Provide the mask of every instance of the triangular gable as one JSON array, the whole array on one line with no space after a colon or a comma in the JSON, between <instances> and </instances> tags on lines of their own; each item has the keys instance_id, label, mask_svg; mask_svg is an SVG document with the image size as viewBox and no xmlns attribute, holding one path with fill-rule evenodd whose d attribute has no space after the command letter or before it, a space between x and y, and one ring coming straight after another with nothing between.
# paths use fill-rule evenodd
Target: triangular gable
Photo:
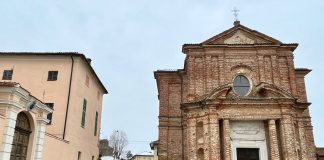
<instances>
[{"instance_id":1,"label":"triangular gable","mask_svg":"<svg viewBox=\"0 0 324 160\"><path fill-rule=\"evenodd\" d=\"M257 31L253 30L238 23L235 23L234 27L231 28L207 40L201 43L202 45L206 45L225 44L274 44L278 44L276 45L282 44L282 42L264 34Z\"/></svg>"}]
</instances>

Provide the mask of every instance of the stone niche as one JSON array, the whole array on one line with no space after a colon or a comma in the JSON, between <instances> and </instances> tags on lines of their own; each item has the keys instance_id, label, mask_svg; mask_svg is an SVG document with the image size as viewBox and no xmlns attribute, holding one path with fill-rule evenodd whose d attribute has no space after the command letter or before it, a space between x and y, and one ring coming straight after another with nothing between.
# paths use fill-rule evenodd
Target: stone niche
<instances>
[{"instance_id":1,"label":"stone niche","mask_svg":"<svg viewBox=\"0 0 324 160\"><path fill-rule=\"evenodd\" d=\"M264 122L262 121L230 121L230 125L231 133L230 131L231 142L232 156L233 160L237 160L239 156L250 156L248 155L240 155L247 151L250 152L250 151L254 152L254 156L258 156L258 158L256 159L263 160L268 160L267 152L267 148L265 131Z\"/></svg>"}]
</instances>

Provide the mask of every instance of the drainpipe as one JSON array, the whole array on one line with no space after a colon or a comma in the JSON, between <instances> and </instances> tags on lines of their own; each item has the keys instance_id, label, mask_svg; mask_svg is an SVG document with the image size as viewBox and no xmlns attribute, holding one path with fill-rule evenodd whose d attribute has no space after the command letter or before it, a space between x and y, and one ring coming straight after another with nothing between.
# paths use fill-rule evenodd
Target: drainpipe
<instances>
[{"instance_id":1,"label":"drainpipe","mask_svg":"<svg viewBox=\"0 0 324 160\"><path fill-rule=\"evenodd\" d=\"M68 96L66 110L65 118L64 123L63 138L65 141L66 130L67 120L69 108L70 97L71 91L71 87L73 72L74 65L74 61L73 56L71 56L71 60L72 62L71 67L70 78L69 85Z\"/></svg>"}]
</instances>

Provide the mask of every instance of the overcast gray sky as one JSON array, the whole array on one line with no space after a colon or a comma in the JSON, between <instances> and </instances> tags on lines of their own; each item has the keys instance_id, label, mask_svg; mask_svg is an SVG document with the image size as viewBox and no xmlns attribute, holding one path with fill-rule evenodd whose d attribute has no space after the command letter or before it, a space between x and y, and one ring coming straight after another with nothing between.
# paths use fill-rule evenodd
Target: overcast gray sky
<instances>
[{"instance_id":1,"label":"overcast gray sky","mask_svg":"<svg viewBox=\"0 0 324 160\"><path fill-rule=\"evenodd\" d=\"M310 109L313 122L316 146L324 146L324 117L324 100L323 96L324 86L321 82L324 73L323 56L324 47L323 43L324 31L324 1L318 0L274 0L270 1L260 0L229 0L225 1L215 0L70 0L35 0L23 1L12 0L0 2L0 51L75 51L83 53L93 60L92 65L111 94L104 96L101 138L108 138L112 131L116 129L124 130L127 134L130 142L128 148L135 154L149 149L149 142L157 139L158 133L158 108L157 89L153 73L156 69L176 69L183 68L184 55L180 52L183 43L199 43L233 26L233 15L231 11L235 5L240 10L239 17L241 24L273 37L285 43L300 43L299 47L295 51L295 66L313 69L306 79L306 84L309 101L312 102Z\"/></svg>"}]
</instances>

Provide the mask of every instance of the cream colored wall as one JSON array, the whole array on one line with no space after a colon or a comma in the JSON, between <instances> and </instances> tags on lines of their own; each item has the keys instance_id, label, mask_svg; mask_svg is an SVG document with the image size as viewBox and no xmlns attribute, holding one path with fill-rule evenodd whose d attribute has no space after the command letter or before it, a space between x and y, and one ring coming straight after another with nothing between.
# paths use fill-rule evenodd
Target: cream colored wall
<instances>
[{"instance_id":1,"label":"cream colored wall","mask_svg":"<svg viewBox=\"0 0 324 160\"><path fill-rule=\"evenodd\" d=\"M71 90L71 105L69 115L73 114L75 116L69 116L69 120L67 126L67 132L69 133L66 138L71 141L71 145L74 146L72 151L76 156L78 151L82 151L82 159L91 159L92 156L98 157L99 153L98 147L99 135L100 124L101 114L101 106L102 96L99 96L99 99L97 99L97 91L101 92L100 95L102 95L102 92L96 82L93 76L89 71L86 66L84 61L79 58L75 59L75 71L73 74L73 78ZM85 124L84 128L81 127L81 119L82 115L83 103L84 97L87 101L87 106ZM98 126L97 135L94 137L95 114L97 110L98 114ZM87 74L90 79L89 84L89 88L85 83ZM74 133L69 131L74 130ZM85 140L87 141L80 141Z\"/></svg>"},{"instance_id":2,"label":"cream colored wall","mask_svg":"<svg viewBox=\"0 0 324 160\"><path fill-rule=\"evenodd\" d=\"M71 60L67 57L56 57L33 56L15 56L5 57L1 56L0 61L0 78L2 82L2 78L3 70L13 68L13 76L11 82L16 82L20 83L22 87L31 92L31 94L39 99L45 103L55 102L54 106L53 121L52 125L47 125L47 131L60 137L62 137L63 131L64 120L66 104L68 95L68 89L70 73ZM47 81L48 73L49 70L58 70L58 81ZM44 90L45 92L43 97Z\"/></svg>"},{"instance_id":3,"label":"cream colored wall","mask_svg":"<svg viewBox=\"0 0 324 160\"><path fill-rule=\"evenodd\" d=\"M150 160L154 160L153 154L152 156L145 156L139 155L135 155L134 159L132 157L132 160Z\"/></svg>"},{"instance_id":4,"label":"cream colored wall","mask_svg":"<svg viewBox=\"0 0 324 160\"><path fill-rule=\"evenodd\" d=\"M101 88L87 66L85 61L78 57L74 57L75 61L72 81L70 103L66 131L66 135L65 139L69 143L65 143L49 136L45 136L43 158L47 160L55 160L63 158L66 159L77 159L78 150L82 152L82 159L91 159L92 156L98 157L99 153L98 145L99 135L99 130L101 127L101 122L102 98L103 92ZM29 91L36 97L46 103L53 102L54 104L53 120L52 125L47 126L46 132L59 138L63 137L64 118L65 118L71 67L72 62L70 56L19 56L1 57L0 55L0 67L1 79L3 70L14 68L12 82L19 82L23 87ZM84 97L87 99L87 106L85 127L81 128L81 121L83 102ZM49 70L58 71L58 81L47 81L48 72ZM94 137L95 114L98 110L98 128L97 135ZM89 87L85 86L86 75L88 75L90 80ZM98 90L100 92L98 100L97 98ZM43 95L45 89L45 95Z\"/></svg>"},{"instance_id":5,"label":"cream colored wall","mask_svg":"<svg viewBox=\"0 0 324 160\"><path fill-rule=\"evenodd\" d=\"M59 139L53 136L45 135L45 138L43 152L43 159L46 160L54 160L54 158L58 160L61 160L76 159L75 154L71 152L70 146L67 141L65 141L61 139Z\"/></svg>"}]
</instances>

